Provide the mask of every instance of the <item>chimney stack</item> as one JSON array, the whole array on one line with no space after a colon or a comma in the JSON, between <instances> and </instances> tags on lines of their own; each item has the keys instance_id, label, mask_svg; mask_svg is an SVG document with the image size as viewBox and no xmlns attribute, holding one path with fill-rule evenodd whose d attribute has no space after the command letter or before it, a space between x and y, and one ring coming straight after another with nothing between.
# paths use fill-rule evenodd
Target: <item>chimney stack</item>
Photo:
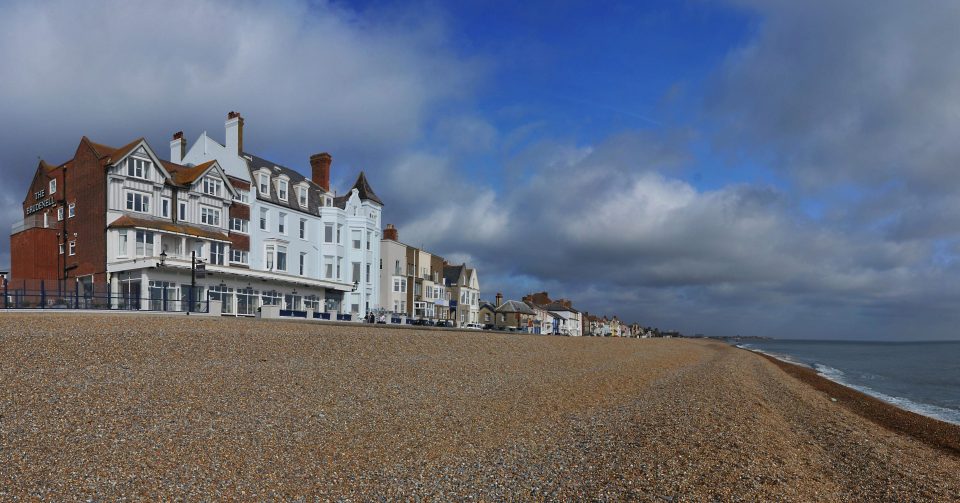
<instances>
[{"instance_id":1,"label":"chimney stack","mask_svg":"<svg viewBox=\"0 0 960 503\"><path fill-rule=\"evenodd\" d=\"M332 162L332 157L329 153L323 152L324 153L315 154L310 157L310 161L312 172L312 181L323 189L324 191L329 192L330 188L330 170Z\"/></svg>"},{"instance_id":2,"label":"chimney stack","mask_svg":"<svg viewBox=\"0 0 960 503\"><path fill-rule=\"evenodd\" d=\"M182 131L178 131L173 136L170 146L171 151L170 158L171 162L178 164L182 164L186 151L186 140L184 139L184 135Z\"/></svg>"},{"instance_id":3,"label":"chimney stack","mask_svg":"<svg viewBox=\"0 0 960 503\"><path fill-rule=\"evenodd\" d=\"M399 242L398 235L398 231L393 224L388 224L386 228L383 233L383 238Z\"/></svg>"},{"instance_id":4,"label":"chimney stack","mask_svg":"<svg viewBox=\"0 0 960 503\"><path fill-rule=\"evenodd\" d=\"M499 307L503 302L503 294L499 292L498 292L495 297L496 307Z\"/></svg>"},{"instance_id":5,"label":"chimney stack","mask_svg":"<svg viewBox=\"0 0 960 503\"><path fill-rule=\"evenodd\" d=\"M226 134L225 137L227 150L234 153L239 156L243 151L243 130L244 120L239 112L232 111L228 113L225 125Z\"/></svg>"}]
</instances>

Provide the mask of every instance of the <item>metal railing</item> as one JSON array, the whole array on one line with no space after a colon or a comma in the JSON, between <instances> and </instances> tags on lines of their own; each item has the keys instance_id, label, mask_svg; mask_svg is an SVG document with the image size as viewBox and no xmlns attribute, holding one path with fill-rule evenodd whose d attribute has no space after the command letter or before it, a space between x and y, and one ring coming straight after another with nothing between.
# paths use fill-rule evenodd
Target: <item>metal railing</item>
<instances>
[{"instance_id":1,"label":"metal railing","mask_svg":"<svg viewBox=\"0 0 960 503\"><path fill-rule=\"evenodd\" d=\"M151 294L144 298L137 291L113 292L109 284L87 285L74 281L20 280L2 282L0 307L4 309L46 309L121 310L167 312L209 313L209 294L203 299L189 300L195 296L188 285L185 298L178 298L175 291L173 296L168 288L148 290Z\"/></svg>"}]
</instances>

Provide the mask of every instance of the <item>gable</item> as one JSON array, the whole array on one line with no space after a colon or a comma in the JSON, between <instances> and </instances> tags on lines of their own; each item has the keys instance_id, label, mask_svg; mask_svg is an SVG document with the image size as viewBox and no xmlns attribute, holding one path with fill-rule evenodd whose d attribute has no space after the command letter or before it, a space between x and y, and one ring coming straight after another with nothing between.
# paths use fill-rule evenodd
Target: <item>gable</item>
<instances>
[{"instance_id":1,"label":"gable","mask_svg":"<svg viewBox=\"0 0 960 503\"><path fill-rule=\"evenodd\" d=\"M145 139L142 138L133 142L129 145L117 150L110 158L110 165L116 168L120 169L123 164L129 157L134 156L149 159L166 181L173 181L169 172L165 167L163 162L159 159L147 143Z\"/></svg>"}]
</instances>

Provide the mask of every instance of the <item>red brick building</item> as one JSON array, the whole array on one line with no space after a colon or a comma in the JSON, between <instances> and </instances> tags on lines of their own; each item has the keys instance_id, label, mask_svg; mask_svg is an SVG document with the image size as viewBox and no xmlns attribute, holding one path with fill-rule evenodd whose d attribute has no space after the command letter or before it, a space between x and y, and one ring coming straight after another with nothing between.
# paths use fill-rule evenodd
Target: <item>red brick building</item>
<instances>
[{"instance_id":1,"label":"red brick building","mask_svg":"<svg viewBox=\"0 0 960 503\"><path fill-rule=\"evenodd\" d=\"M13 229L11 237L11 280L38 279L58 281L73 281L78 277L84 284L106 282L106 181L105 168L113 156L133 147L136 143L117 149L95 143L83 136L72 159L58 165L50 165L41 159L23 202L23 221Z\"/></svg>"}]
</instances>

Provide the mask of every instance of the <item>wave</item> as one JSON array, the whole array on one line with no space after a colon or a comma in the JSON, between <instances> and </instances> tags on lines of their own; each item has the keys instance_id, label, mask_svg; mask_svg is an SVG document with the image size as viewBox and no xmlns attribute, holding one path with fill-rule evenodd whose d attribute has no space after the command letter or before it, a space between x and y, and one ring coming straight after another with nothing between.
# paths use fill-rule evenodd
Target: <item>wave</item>
<instances>
[{"instance_id":1,"label":"wave","mask_svg":"<svg viewBox=\"0 0 960 503\"><path fill-rule=\"evenodd\" d=\"M954 424L960 425L960 410L952 409L931 404L916 402L906 398L889 395L875 390L867 386L855 384L846 379L846 374L838 369L815 362L812 367L823 377L842 385L853 389L903 409L922 415Z\"/></svg>"},{"instance_id":2,"label":"wave","mask_svg":"<svg viewBox=\"0 0 960 503\"><path fill-rule=\"evenodd\" d=\"M844 372L838 369L817 363L811 365L795 360L788 355L761 350L746 344L736 346L736 347L769 356L790 364L805 366L814 370L821 376L836 383L868 395L905 410L953 424L960 425L960 410L953 409L914 401L906 398L889 395L875 390L867 386L855 384L848 381Z\"/></svg>"}]
</instances>

